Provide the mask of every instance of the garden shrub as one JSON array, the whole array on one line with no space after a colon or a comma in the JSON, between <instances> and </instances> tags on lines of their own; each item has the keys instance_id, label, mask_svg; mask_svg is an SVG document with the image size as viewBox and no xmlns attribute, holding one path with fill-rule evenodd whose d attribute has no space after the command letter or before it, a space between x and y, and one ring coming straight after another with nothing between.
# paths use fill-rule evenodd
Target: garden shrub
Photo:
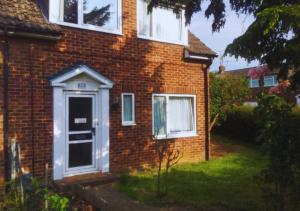
<instances>
[{"instance_id":1,"label":"garden shrub","mask_svg":"<svg viewBox=\"0 0 300 211\"><path fill-rule=\"evenodd\" d=\"M268 162L266 167L257 177L257 182L262 192L262 196L265 202L266 210L285 211L300 210L300 126L295 122L299 120L296 114L292 112L292 106L281 97L274 95L266 95L262 93L258 99L258 107L256 107L254 111L255 115L260 117L258 122L262 127L260 134L264 139L264 151L268 158Z\"/></svg>"},{"instance_id":2,"label":"garden shrub","mask_svg":"<svg viewBox=\"0 0 300 211\"><path fill-rule=\"evenodd\" d=\"M214 133L230 138L238 140L245 142L255 142L257 135L258 137L259 128L256 119L253 114L253 107L249 106L242 106L238 107L235 107L226 111L226 119L223 119L218 126L214 129L213 133Z\"/></svg>"},{"instance_id":3,"label":"garden shrub","mask_svg":"<svg viewBox=\"0 0 300 211\"><path fill-rule=\"evenodd\" d=\"M261 140L257 137L259 137L259 133L260 127L258 123L259 117L255 117L253 112L255 107L249 106L237 106L230 109L227 109L226 114L226 118L221 121L213 130L213 133L234 139L238 141L255 143L256 144L261 143ZM296 125L300 125L300 107L294 108L290 118Z\"/></svg>"}]
</instances>

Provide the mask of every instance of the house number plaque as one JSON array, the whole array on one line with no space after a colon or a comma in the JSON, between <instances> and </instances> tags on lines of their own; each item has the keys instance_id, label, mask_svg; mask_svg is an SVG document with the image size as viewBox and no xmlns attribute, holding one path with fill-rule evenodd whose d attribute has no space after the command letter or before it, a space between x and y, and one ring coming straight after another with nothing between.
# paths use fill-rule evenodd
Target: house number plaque
<instances>
[{"instance_id":1,"label":"house number plaque","mask_svg":"<svg viewBox=\"0 0 300 211\"><path fill-rule=\"evenodd\" d=\"M80 89L86 89L87 86L86 83L82 82L80 82L77 84L77 88Z\"/></svg>"}]
</instances>

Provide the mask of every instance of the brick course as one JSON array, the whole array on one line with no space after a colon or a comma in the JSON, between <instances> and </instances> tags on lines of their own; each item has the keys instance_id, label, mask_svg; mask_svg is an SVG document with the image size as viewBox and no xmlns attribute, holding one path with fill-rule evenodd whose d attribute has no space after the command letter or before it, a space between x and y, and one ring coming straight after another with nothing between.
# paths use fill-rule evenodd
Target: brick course
<instances>
[{"instance_id":1,"label":"brick course","mask_svg":"<svg viewBox=\"0 0 300 211\"><path fill-rule=\"evenodd\" d=\"M204 82L205 70L209 65L204 63L187 62L183 58L183 46L143 40L136 37L136 0L123 1L123 36L67 27L63 27L63 37L58 41L45 41L21 38L9 38L10 52L9 66L10 70L9 85L9 139L15 138L21 144L22 160L25 170L32 171L32 139L34 140L35 158L35 176L43 177L45 163L49 163L52 169L53 126L52 117L52 90L48 78L59 71L80 62L88 65L96 69L115 83L114 87L110 92L110 103L121 96L122 92L135 92L136 104L136 126L121 126L121 105L110 109L110 168L112 172L128 169L141 169L155 164L155 156L152 137L152 93L196 94L197 98L197 137L175 139L171 141L183 152L184 157L181 161L199 161L204 159L205 143L205 111ZM3 122L1 117L0 124L0 143L3 147ZM2 100L3 87L1 79L0 86L0 96ZM0 172L3 172L3 166L1 163ZM31 90L33 90L33 98L31 98ZM4 107L1 100L0 108ZM2 65L0 71L2 79ZM30 116L33 111L33 120Z\"/></svg>"}]
</instances>

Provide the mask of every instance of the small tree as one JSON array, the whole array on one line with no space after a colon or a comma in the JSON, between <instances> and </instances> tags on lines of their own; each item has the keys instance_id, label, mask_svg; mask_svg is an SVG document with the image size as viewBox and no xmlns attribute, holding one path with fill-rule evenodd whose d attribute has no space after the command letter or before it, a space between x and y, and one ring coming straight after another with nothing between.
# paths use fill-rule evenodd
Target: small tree
<instances>
[{"instance_id":1,"label":"small tree","mask_svg":"<svg viewBox=\"0 0 300 211\"><path fill-rule=\"evenodd\" d=\"M248 80L243 77L239 76L235 76L219 75L212 73L210 75L210 114L211 118L210 127L210 131L221 118L226 118L226 110L231 108L235 106L242 105L243 102L249 97L250 93L249 84Z\"/></svg>"},{"instance_id":2,"label":"small tree","mask_svg":"<svg viewBox=\"0 0 300 211\"><path fill-rule=\"evenodd\" d=\"M179 149L175 149L171 144L169 140L167 139L157 139L154 135L155 147L156 153L158 158L157 163L158 167L157 174L157 187L156 191L157 193L157 197L160 199L168 194L168 186L169 172L170 168L176 165L180 160L183 156ZM162 171L163 165L165 162L164 187L164 192L162 189Z\"/></svg>"}]
</instances>

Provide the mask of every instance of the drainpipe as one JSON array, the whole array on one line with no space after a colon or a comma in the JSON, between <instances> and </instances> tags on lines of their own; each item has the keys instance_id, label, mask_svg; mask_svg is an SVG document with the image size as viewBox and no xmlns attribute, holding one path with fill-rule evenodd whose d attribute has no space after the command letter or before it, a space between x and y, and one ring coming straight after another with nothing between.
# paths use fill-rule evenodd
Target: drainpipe
<instances>
[{"instance_id":1,"label":"drainpipe","mask_svg":"<svg viewBox=\"0 0 300 211\"><path fill-rule=\"evenodd\" d=\"M9 64L8 66L9 58L9 46L7 30L5 28L3 34L4 38L3 47L3 105L3 119L4 139L4 157L5 177L5 181L9 181L10 179L10 170L9 149L9 134L8 136L9 130L9 121L8 114L9 116L8 107L8 87L9 81L8 83L9 75Z\"/></svg>"},{"instance_id":2,"label":"drainpipe","mask_svg":"<svg viewBox=\"0 0 300 211\"><path fill-rule=\"evenodd\" d=\"M34 120L34 93L33 95L34 90L33 71L33 58L32 60L33 54L32 52L33 48L33 47L30 43L28 51L29 66L30 84L30 97L31 115L31 139L32 161L31 159L32 167L32 176L35 176L35 139Z\"/></svg>"},{"instance_id":3,"label":"drainpipe","mask_svg":"<svg viewBox=\"0 0 300 211\"><path fill-rule=\"evenodd\" d=\"M209 129L210 121L210 116L209 101L210 103L209 94L209 67L212 63L212 61L211 60L209 65L205 68L204 73L204 83L205 107L205 144L205 160L209 160L210 158L210 133Z\"/></svg>"}]
</instances>

